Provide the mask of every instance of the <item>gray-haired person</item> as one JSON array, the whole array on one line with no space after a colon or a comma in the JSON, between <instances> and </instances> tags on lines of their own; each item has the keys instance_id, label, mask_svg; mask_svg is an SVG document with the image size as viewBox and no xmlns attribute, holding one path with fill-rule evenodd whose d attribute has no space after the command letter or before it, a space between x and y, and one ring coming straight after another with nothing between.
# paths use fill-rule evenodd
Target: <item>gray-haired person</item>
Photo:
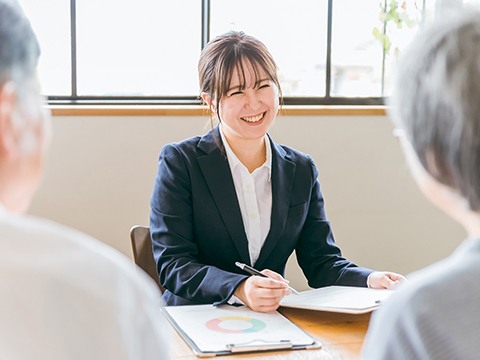
<instances>
[{"instance_id":1,"label":"gray-haired person","mask_svg":"<svg viewBox=\"0 0 480 360\"><path fill-rule=\"evenodd\" d=\"M366 360L386 359L401 360L426 359L447 360L460 359L464 360L480 358L480 226L480 14L472 11L438 23L417 37L403 57L399 66L397 80L391 100L393 121L399 129L394 130L398 136L415 180L426 197L438 207L462 225L468 233L468 237L451 256L412 275L409 283L404 283L383 307L373 315L365 341L363 356Z\"/></svg>"},{"instance_id":2,"label":"gray-haired person","mask_svg":"<svg viewBox=\"0 0 480 360\"><path fill-rule=\"evenodd\" d=\"M115 359L168 359L165 347L164 326L159 312L160 294L154 282L143 273L137 271L131 261L116 251L81 233L48 221L23 215L27 208L39 182L45 149L49 136L49 114L43 108L35 73L39 52L39 46L30 24L15 0L0 0L0 359L30 360Z\"/></svg>"}]
</instances>

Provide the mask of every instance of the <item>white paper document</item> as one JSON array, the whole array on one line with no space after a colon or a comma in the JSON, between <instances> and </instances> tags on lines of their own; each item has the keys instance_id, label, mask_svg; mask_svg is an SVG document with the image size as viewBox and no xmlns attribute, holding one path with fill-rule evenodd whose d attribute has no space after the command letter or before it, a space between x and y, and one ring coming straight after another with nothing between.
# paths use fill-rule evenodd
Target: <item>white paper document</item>
<instances>
[{"instance_id":1,"label":"white paper document","mask_svg":"<svg viewBox=\"0 0 480 360\"><path fill-rule=\"evenodd\" d=\"M393 292L393 290L373 289L358 287L334 286L327 287L301 292L300 295L290 295L284 298L281 302L281 306L306 309L326 311L348 313L357 314L369 312L379 307Z\"/></svg>"},{"instance_id":2,"label":"white paper document","mask_svg":"<svg viewBox=\"0 0 480 360\"><path fill-rule=\"evenodd\" d=\"M254 351L269 350L269 347L277 349L315 346L320 347L314 339L278 312L264 313L255 312L246 307L234 307L227 305L215 307L211 305L194 305L190 306L168 306L163 309L167 317L180 334L195 351L196 346L200 353L233 352L237 349L241 351Z\"/></svg>"}]
</instances>

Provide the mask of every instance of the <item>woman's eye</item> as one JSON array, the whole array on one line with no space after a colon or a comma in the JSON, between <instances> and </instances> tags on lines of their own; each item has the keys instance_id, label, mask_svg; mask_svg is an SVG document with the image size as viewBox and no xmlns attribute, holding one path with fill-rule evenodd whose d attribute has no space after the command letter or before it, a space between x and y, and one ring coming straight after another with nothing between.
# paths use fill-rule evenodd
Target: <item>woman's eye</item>
<instances>
[{"instance_id":1,"label":"woman's eye","mask_svg":"<svg viewBox=\"0 0 480 360\"><path fill-rule=\"evenodd\" d=\"M260 86L259 89L270 87L270 85L268 84L267 84Z\"/></svg>"},{"instance_id":2,"label":"woman's eye","mask_svg":"<svg viewBox=\"0 0 480 360\"><path fill-rule=\"evenodd\" d=\"M242 94L242 92L240 91L236 91L238 92L234 92L230 94L230 97L236 95Z\"/></svg>"}]
</instances>

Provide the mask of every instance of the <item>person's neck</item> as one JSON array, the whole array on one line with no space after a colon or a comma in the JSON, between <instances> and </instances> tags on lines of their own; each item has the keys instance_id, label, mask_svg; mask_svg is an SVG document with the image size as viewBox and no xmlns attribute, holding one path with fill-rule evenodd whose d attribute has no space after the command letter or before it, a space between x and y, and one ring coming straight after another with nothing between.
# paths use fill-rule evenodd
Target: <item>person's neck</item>
<instances>
[{"instance_id":1,"label":"person's neck","mask_svg":"<svg viewBox=\"0 0 480 360\"><path fill-rule=\"evenodd\" d=\"M467 216L465 216L463 222L462 220L462 224L466 230L470 238L480 238L480 214L475 212L469 212Z\"/></svg>"},{"instance_id":2,"label":"person's neck","mask_svg":"<svg viewBox=\"0 0 480 360\"><path fill-rule=\"evenodd\" d=\"M228 142L228 144L233 152L242 164L247 168L250 173L264 164L266 159L266 150L265 141L264 137L257 139L232 139L227 136L227 134L223 134Z\"/></svg>"},{"instance_id":3,"label":"person's neck","mask_svg":"<svg viewBox=\"0 0 480 360\"><path fill-rule=\"evenodd\" d=\"M35 176L41 176L34 173L37 172L32 170L32 161L31 157L36 155L19 154L13 157L8 157L4 151L0 151L0 202L7 212L13 214L24 214L28 209L34 194L37 189L39 179Z\"/></svg>"},{"instance_id":4,"label":"person's neck","mask_svg":"<svg viewBox=\"0 0 480 360\"><path fill-rule=\"evenodd\" d=\"M30 197L27 195L28 193L27 189L24 188L19 181L13 181L16 179L14 177L10 178L2 177L0 180L0 202L2 206L8 213L17 214L24 214L28 208L30 201Z\"/></svg>"}]
</instances>

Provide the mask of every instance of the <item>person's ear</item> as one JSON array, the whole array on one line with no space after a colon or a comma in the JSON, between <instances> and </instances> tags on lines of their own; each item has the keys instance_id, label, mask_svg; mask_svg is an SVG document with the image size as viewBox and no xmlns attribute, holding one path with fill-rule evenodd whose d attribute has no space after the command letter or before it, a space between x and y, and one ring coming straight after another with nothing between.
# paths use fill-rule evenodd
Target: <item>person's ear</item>
<instances>
[{"instance_id":1,"label":"person's ear","mask_svg":"<svg viewBox=\"0 0 480 360\"><path fill-rule=\"evenodd\" d=\"M16 86L12 81L8 81L0 87L0 151L6 159L13 159L19 156L20 150L18 140L17 128L15 123L17 96L17 90Z\"/></svg>"},{"instance_id":2,"label":"person's ear","mask_svg":"<svg viewBox=\"0 0 480 360\"><path fill-rule=\"evenodd\" d=\"M207 93L203 92L202 92L201 96L204 101L209 107L212 111L214 113L216 113L216 109L215 105L210 97Z\"/></svg>"}]
</instances>

